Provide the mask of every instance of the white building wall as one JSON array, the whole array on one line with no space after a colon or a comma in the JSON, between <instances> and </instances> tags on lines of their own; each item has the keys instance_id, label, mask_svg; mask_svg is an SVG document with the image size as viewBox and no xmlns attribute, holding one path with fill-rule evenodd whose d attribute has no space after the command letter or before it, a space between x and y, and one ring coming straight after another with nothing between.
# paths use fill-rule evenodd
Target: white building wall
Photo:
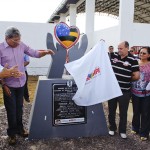
<instances>
[{"instance_id":1,"label":"white building wall","mask_svg":"<svg viewBox=\"0 0 150 150\"><path fill-rule=\"evenodd\" d=\"M130 47L135 46L150 46L150 29L149 31L150 27L150 24L138 23L133 23L132 26L133 24L133 29L131 34L132 38L130 36L129 39L124 39L129 42ZM94 44L100 40L100 39L104 39L107 45L107 46L112 45L114 46L115 50L116 51L117 51L117 47L119 43L120 42L122 42L119 39L119 26L116 26L109 28L102 30L101 30L94 32Z\"/></svg>"},{"instance_id":2,"label":"white building wall","mask_svg":"<svg viewBox=\"0 0 150 150\"><path fill-rule=\"evenodd\" d=\"M32 48L37 49L47 49L46 44L46 37L48 32L49 32L54 35L54 24L34 23L28 23L10 22L0 22L0 43L3 42L5 36L4 36L6 28L10 26L14 26L18 28L21 32L22 36L22 41L28 45ZM150 46L150 37L149 39L150 31L150 26L149 24L135 23L133 25L133 30L131 34L133 37L129 42L130 46ZM97 31L94 32L93 40L94 44L92 45L95 45L100 39L104 39L108 47L109 45L113 45L115 49L116 52L119 41L119 26L115 26L113 27ZM35 58L30 58L30 63L27 68L30 75L46 75L51 61L51 56L47 56L39 59ZM55 37L53 40L56 42Z\"/></svg>"},{"instance_id":3,"label":"white building wall","mask_svg":"<svg viewBox=\"0 0 150 150\"><path fill-rule=\"evenodd\" d=\"M150 46L150 24L138 23L134 23L133 26L133 38L131 44L131 46Z\"/></svg>"},{"instance_id":4,"label":"white building wall","mask_svg":"<svg viewBox=\"0 0 150 150\"><path fill-rule=\"evenodd\" d=\"M94 39L94 44L95 44L100 40L102 39L105 40L107 47L111 46L110 45L114 46L115 51L117 51L117 45L119 42L119 29L118 31L119 26L115 26L113 27L101 30L94 32L94 37L93 35Z\"/></svg>"}]
</instances>

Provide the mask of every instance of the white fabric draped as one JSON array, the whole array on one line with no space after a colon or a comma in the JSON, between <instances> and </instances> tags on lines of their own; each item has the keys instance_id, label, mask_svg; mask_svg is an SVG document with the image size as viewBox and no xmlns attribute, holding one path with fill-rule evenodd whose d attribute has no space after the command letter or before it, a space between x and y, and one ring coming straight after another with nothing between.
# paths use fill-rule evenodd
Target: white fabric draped
<instances>
[{"instance_id":1,"label":"white fabric draped","mask_svg":"<svg viewBox=\"0 0 150 150\"><path fill-rule=\"evenodd\" d=\"M114 73L112 69L110 61L108 55L105 42L101 40L101 41L96 44L89 52L79 59L75 61L65 64L65 66L67 70L73 77L75 81L78 88L77 92L76 93L73 98L74 101L77 105L82 106L88 106L100 103L122 95L122 93Z\"/></svg>"}]
</instances>

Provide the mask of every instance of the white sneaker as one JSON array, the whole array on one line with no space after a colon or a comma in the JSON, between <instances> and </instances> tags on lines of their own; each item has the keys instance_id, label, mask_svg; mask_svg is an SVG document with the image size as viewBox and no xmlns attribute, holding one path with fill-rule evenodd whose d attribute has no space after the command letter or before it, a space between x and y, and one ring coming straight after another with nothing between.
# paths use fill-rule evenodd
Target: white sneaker
<instances>
[{"instance_id":1,"label":"white sneaker","mask_svg":"<svg viewBox=\"0 0 150 150\"><path fill-rule=\"evenodd\" d=\"M114 136L115 134L115 132L110 130L109 133L109 135Z\"/></svg>"},{"instance_id":2,"label":"white sneaker","mask_svg":"<svg viewBox=\"0 0 150 150\"><path fill-rule=\"evenodd\" d=\"M127 137L128 136L124 133L120 133L121 138L126 139Z\"/></svg>"}]
</instances>

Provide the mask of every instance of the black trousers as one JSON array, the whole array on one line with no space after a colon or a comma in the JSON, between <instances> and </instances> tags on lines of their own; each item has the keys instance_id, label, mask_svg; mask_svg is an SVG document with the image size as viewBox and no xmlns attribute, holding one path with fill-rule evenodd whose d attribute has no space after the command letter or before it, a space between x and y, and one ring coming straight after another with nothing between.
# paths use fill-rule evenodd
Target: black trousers
<instances>
[{"instance_id":1,"label":"black trousers","mask_svg":"<svg viewBox=\"0 0 150 150\"><path fill-rule=\"evenodd\" d=\"M25 71L26 75L26 82L24 86L24 97L25 99L29 99L28 84L28 75L27 71Z\"/></svg>"},{"instance_id":2,"label":"black trousers","mask_svg":"<svg viewBox=\"0 0 150 150\"><path fill-rule=\"evenodd\" d=\"M148 115L148 122L146 127L145 130L147 132L150 134L150 110L149 108ZM149 107L150 109L150 105L149 103Z\"/></svg>"},{"instance_id":3,"label":"black trousers","mask_svg":"<svg viewBox=\"0 0 150 150\"><path fill-rule=\"evenodd\" d=\"M23 113L23 101L24 87L16 88L9 87L9 88L11 92L11 97L7 96L3 91L4 99L4 104L6 109L7 115L8 127L7 132L8 136L12 136L17 134L17 133L22 131L23 129L22 117Z\"/></svg>"},{"instance_id":4,"label":"black trousers","mask_svg":"<svg viewBox=\"0 0 150 150\"><path fill-rule=\"evenodd\" d=\"M149 117L150 113L149 115L150 103L150 96L142 97L138 97L134 95L132 95L132 99L133 111L132 128L135 131L141 134L139 135L141 136L148 137L149 133L149 131L148 127L150 116Z\"/></svg>"},{"instance_id":5,"label":"black trousers","mask_svg":"<svg viewBox=\"0 0 150 150\"><path fill-rule=\"evenodd\" d=\"M120 116L119 125L119 133L126 133L127 118L127 114L129 102L131 97L131 92L123 92L123 95L119 97L109 100L108 103L109 115L108 113L109 128L111 131L115 131L117 130L116 119L116 114L117 104L119 104L119 118Z\"/></svg>"}]
</instances>

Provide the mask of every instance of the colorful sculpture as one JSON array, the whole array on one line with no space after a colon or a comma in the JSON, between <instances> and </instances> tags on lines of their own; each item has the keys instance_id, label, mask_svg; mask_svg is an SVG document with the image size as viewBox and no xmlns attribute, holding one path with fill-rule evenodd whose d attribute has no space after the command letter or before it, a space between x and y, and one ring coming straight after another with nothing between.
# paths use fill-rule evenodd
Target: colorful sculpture
<instances>
[{"instance_id":1,"label":"colorful sculpture","mask_svg":"<svg viewBox=\"0 0 150 150\"><path fill-rule=\"evenodd\" d=\"M63 22L58 23L55 27L54 32L54 33L57 40L64 48L68 50L70 48L76 44L79 38L80 34L80 32L78 28L74 26L70 26L70 27L65 23Z\"/></svg>"}]
</instances>

